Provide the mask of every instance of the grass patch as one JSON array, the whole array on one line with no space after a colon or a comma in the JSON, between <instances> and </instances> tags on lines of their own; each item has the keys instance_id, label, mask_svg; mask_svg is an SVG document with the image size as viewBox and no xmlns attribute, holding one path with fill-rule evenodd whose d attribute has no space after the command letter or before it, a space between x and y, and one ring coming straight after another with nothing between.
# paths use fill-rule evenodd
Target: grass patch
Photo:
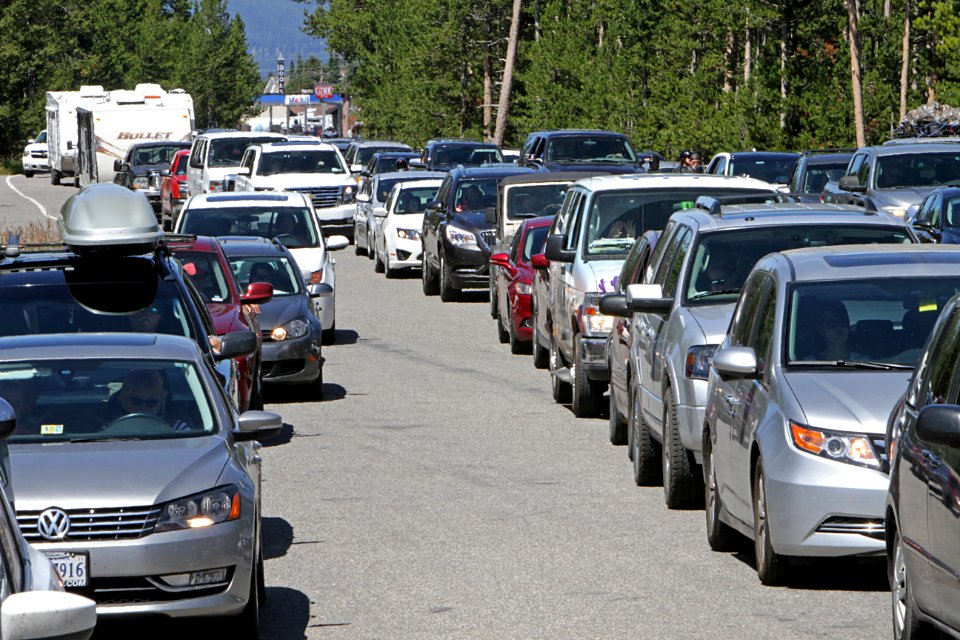
<instances>
[{"instance_id":1,"label":"grass patch","mask_svg":"<svg viewBox=\"0 0 960 640\"><path fill-rule=\"evenodd\" d=\"M6 157L0 157L0 175L5 175L18 174L22 173L22 162L20 156L10 156Z\"/></svg>"},{"instance_id":2,"label":"grass patch","mask_svg":"<svg viewBox=\"0 0 960 640\"><path fill-rule=\"evenodd\" d=\"M35 222L28 225L5 230L2 233L2 238L3 244L7 243L11 234L18 234L20 245L31 244L48 244L59 245L63 242L59 231L54 220L46 220L43 222Z\"/></svg>"}]
</instances>

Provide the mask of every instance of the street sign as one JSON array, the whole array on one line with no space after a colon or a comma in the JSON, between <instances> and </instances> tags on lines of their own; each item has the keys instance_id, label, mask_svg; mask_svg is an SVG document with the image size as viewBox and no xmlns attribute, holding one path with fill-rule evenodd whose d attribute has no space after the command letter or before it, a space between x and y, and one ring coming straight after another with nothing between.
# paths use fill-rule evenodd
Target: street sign
<instances>
[{"instance_id":1,"label":"street sign","mask_svg":"<svg viewBox=\"0 0 960 640\"><path fill-rule=\"evenodd\" d=\"M332 85L325 85L317 84L314 88L314 94L317 98L321 99L330 98L333 96L334 89Z\"/></svg>"},{"instance_id":2,"label":"street sign","mask_svg":"<svg viewBox=\"0 0 960 640\"><path fill-rule=\"evenodd\" d=\"M309 104L314 96L307 94L292 94L284 96L284 105L296 105Z\"/></svg>"}]
</instances>

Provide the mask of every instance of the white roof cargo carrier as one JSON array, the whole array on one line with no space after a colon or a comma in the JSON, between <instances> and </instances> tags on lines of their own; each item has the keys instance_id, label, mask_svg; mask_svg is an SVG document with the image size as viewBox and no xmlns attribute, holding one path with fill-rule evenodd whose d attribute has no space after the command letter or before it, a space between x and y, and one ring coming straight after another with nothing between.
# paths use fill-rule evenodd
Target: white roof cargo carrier
<instances>
[{"instance_id":1,"label":"white roof cargo carrier","mask_svg":"<svg viewBox=\"0 0 960 640\"><path fill-rule=\"evenodd\" d=\"M106 252L124 255L137 255L153 251L164 237L150 203L143 194L112 183L104 183L87 186L67 200L62 207L58 225L64 243L76 253Z\"/></svg>"}]
</instances>

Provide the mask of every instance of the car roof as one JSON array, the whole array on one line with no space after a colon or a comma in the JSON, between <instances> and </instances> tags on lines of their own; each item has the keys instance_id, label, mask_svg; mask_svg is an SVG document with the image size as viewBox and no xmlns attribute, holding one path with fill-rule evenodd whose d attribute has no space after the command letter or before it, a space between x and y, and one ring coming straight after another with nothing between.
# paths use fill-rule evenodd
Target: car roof
<instances>
[{"instance_id":1,"label":"car roof","mask_svg":"<svg viewBox=\"0 0 960 640\"><path fill-rule=\"evenodd\" d=\"M269 139L284 140L287 138L279 133L265 132L255 132L249 131L245 132L241 131L229 130L231 131L221 131L198 134L198 138L202 137L214 140L220 139L241 138L248 138Z\"/></svg>"},{"instance_id":2,"label":"car roof","mask_svg":"<svg viewBox=\"0 0 960 640\"><path fill-rule=\"evenodd\" d=\"M552 129L550 130L544 130L530 133L530 136L545 136L549 137L569 135L607 135L619 137L628 137L623 133L608 130L594 129Z\"/></svg>"},{"instance_id":3,"label":"car roof","mask_svg":"<svg viewBox=\"0 0 960 640\"><path fill-rule=\"evenodd\" d=\"M395 148L410 149L411 147L405 143L395 141L377 140L361 140L350 143L359 147L372 147L370 146L389 148Z\"/></svg>"},{"instance_id":4,"label":"car roof","mask_svg":"<svg viewBox=\"0 0 960 640\"><path fill-rule=\"evenodd\" d=\"M158 147L181 146L183 150L189 150L192 143L185 141L168 140L170 141L161 141L139 142L130 146L130 149L148 147Z\"/></svg>"},{"instance_id":5,"label":"car roof","mask_svg":"<svg viewBox=\"0 0 960 640\"><path fill-rule=\"evenodd\" d=\"M853 155L853 152L839 152L835 153L813 154L806 156L808 166L817 166L831 164L848 164Z\"/></svg>"},{"instance_id":6,"label":"car roof","mask_svg":"<svg viewBox=\"0 0 960 640\"><path fill-rule=\"evenodd\" d=\"M781 203L770 203L730 205L722 206L721 215L712 215L703 209L695 208L682 210L674 213L673 217L678 219L687 218L695 220L701 230L734 228L746 228L760 226L784 226L817 224L889 226L900 226L907 230L902 220L884 212L870 211L854 205L813 202L791 202Z\"/></svg>"},{"instance_id":7,"label":"car roof","mask_svg":"<svg viewBox=\"0 0 960 640\"><path fill-rule=\"evenodd\" d=\"M501 182L501 186L510 186L518 184L540 184L563 183L571 183L591 176L610 175L600 169L595 172L591 171L581 172L566 171L562 172L536 172L531 174L525 173L508 177Z\"/></svg>"},{"instance_id":8,"label":"car roof","mask_svg":"<svg viewBox=\"0 0 960 640\"><path fill-rule=\"evenodd\" d=\"M490 167L483 167L463 166L461 165L450 171L450 175L457 175L459 179L484 178L499 178L522 174L539 173L534 169L527 167L519 167L515 165L502 165Z\"/></svg>"},{"instance_id":9,"label":"car roof","mask_svg":"<svg viewBox=\"0 0 960 640\"><path fill-rule=\"evenodd\" d=\"M741 151L739 152L730 152L729 155L732 158L740 157L755 158L761 158L765 157L774 158L797 158L802 154L795 152L760 151Z\"/></svg>"},{"instance_id":10,"label":"car roof","mask_svg":"<svg viewBox=\"0 0 960 640\"><path fill-rule=\"evenodd\" d=\"M586 177L577 181L575 185L582 186L592 191L647 189L674 188L702 188L706 190L721 188L738 189L752 189L771 192L775 190L772 184L752 178L740 176L721 176L705 174L657 173L647 173L643 174L624 174Z\"/></svg>"},{"instance_id":11,"label":"car roof","mask_svg":"<svg viewBox=\"0 0 960 640\"><path fill-rule=\"evenodd\" d=\"M442 179L436 178L438 179L428 179L412 181L405 181L395 184L393 188L403 190L413 188L433 187L434 186L439 187L442 183Z\"/></svg>"},{"instance_id":12,"label":"car roof","mask_svg":"<svg viewBox=\"0 0 960 640\"><path fill-rule=\"evenodd\" d=\"M485 142L474 140L467 140L455 139L453 140L438 140L429 145L431 147L451 147L464 146L478 148L498 148L497 144L490 142Z\"/></svg>"},{"instance_id":13,"label":"car roof","mask_svg":"<svg viewBox=\"0 0 960 640\"><path fill-rule=\"evenodd\" d=\"M242 236L223 236L218 239L226 256L273 256L282 255L290 259L294 259L288 249L279 243L265 238Z\"/></svg>"},{"instance_id":14,"label":"car roof","mask_svg":"<svg viewBox=\"0 0 960 640\"><path fill-rule=\"evenodd\" d=\"M182 251L207 252L212 253L220 253L221 249L219 243L215 237L209 236L196 236L188 235L178 236L170 234L166 236L164 241L166 246L173 252Z\"/></svg>"},{"instance_id":15,"label":"car roof","mask_svg":"<svg viewBox=\"0 0 960 640\"><path fill-rule=\"evenodd\" d=\"M909 143L885 145L880 145L862 148L861 150L870 152L878 156L904 155L911 154L937 154L960 153L960 143L948 142L943 142L931 143L926 142L922 143Z\"/></svg>"},{"instance_id":16,"label":"car roof","mask_svg":"<svg viewBox=\"0 0 960 640\"><path fill-rule=\"evenodd\" d=\"M757 266L771 266L780 263L789 269L791 281L838 280L872 278L881 275L890 275L898 277L916 277L949 275L960 276L960 245L911 244L907 245L872 245L842 245L825 247L794 249L771 255L760 261Z\"/></svg>"},{"instance_id":17,"label":"car roof","mask_svg":"<svg viewBox=\"0 0 960 640\"><path fill-rule=\"evenodd\" d=\"M286 205L290 206L307 205L307 196L298 192L272 191L270 192L246 192L198 194L189 198L187 209L201 208L205 209L245 207L258 208Z\"/></svg>"},{"instance_id":18,"label":"car roof","mask_svg":"<svg viewBox=\"0 0 960 640\"><path fill-rule=\"evenodd\" d=\"M534 218L530 218L526 219L522 222L521 227L527 229L532 228L547 227L551 226L557 215L550 215L548 216L542 216Z\"/></svg>"},{"instance_id":19,"label":"car roof","mask_svg":"<svg viewBox=\"0 0 960 640\"><path fill-rule=\"evenodd\" d=\"M297 141L282 141L258 144L264 153L276 153L288 151L314 151L318 149L331 151L337 149L331 144L317 140L312 142L299 140Z\"/></svg>"},{"instance_id":20,"label":"car roof","mask_svg":"<svg viewBox=\"0 0 960 640\"><path fill-rule=\"evenodd\" d=\"M165 334L110 333L71 333L67 334L41 334L0 337L0 360L6 361L29 360L59 360L67 358L84 359L142 359L157 360L198 361L201 357L198 345L191 338Z\"/></svg>"},{"instance_id":21,"label":"car roof","mask_svg":"<svg viewBox=\"0 0 960 640\"><path fill-rule=\"evenodd\" d=\"M441 179L447 175L447 172L431 171L422 170L424 171L405 171L385 172L373 175L373 179L379 180L397 180L395 179L406 180L429 179L437 178Z\"/></svg>"}]
</instances>

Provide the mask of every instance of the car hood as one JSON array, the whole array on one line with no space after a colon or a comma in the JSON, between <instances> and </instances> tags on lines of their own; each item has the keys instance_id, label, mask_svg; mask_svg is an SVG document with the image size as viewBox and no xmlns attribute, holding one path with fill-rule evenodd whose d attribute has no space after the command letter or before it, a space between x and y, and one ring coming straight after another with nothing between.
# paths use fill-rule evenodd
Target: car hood
<instances>
[{"instance_id":1,"label":"car hood","mask_svg":"<svg viewBox=\"0 0 960 640\"><path fill-rule=\"evenodd\" d=\"M40 151L40 150L47 151L48 147L47 143L31 143L24 147L25 152Z\"/></svg>"},{"instance_id":2,"label":"car hood","mask_svg":"<svg viewBox=\"0 0 960 640\"><path fill-rule=\"evenodd\" d=\"M449 219L449 223L462 228L482 231L494 229L495 227L486 221L485 213L482 211L467 211L454 213Z\"/></svg>"},{"instance_id":3,"label":"car hood","mask_svg":"<svg viewBox=\"0 0 960 640\"><path fill-rule=\"evenodd\" d=\"M136 176L144 176L154 172L158 173L164 169L169 168L169 161L168 163L149 165L136 165L131 167L132 173Z\"/></svg>"},{"instance_id":4,"label":"car hood","mask_svg":"<svg viewBox=\"0 0 960 640\"><path fill-rule=\"evenodd\" d=\"M736 302L725 304L713 304L688 307L688 311L703 332L705 343L719 345L724 339L736 306Z\"/></svg>"},{"instance_id":5,"label":"car hood","mask_svg":"<svg viewBox=\"0 0 960 640\"><path fill-rule=\"evenodd\" d=\"M260 324L263 331L279 326L296 318L305 318L310 315L304 304L305 299L303 294L276 296L266 303L260 304Z\"/></svg>"},{"instance_id":6,"label":"car hood","mask_svg":"<svg viewBox=\"0 0 960 640\"><path fill-rule=\"evenodd\" d=\"M912 188L875 190L870 193L870 196L878 207L882 207L887 206L891 207L906 208L913 204L917 204L932 191L937 187L916 187Z\"/></svg>"},{"instance_id":7,"label":"car hood","mask_svg":"<svg viewBox=\"0 0 960 640\"><path fill-rule=\"evenodd\" d=\"M645 173L644 169L635 165L630 164L626 164L598 162L594 163L586 162L546 162L543 166L545 170L552 172L602 172L610 174L624 174Z\"/></svg>"},{"instance_id":8,"label":"car hood","mask_svg":"<svg viewBox=\"0 0 960 640\"><path fill-rule=\"evenodd\" d=\"M413 229L418 231L422 229L424 213L409 213L407 214L395 214L387 217L385 225L392 229Z\"/></svg>"},{"instance_id":9,"label":"car hood","mask_svg":"<svg viewBox=\"0 0 960 640\"><path fill-rule=\"evenodd\" d=\"M236 327L241 324L239 321L239 310L237 306L231 303L216 302L206 303L206 307L213 321L216 333L222 335L231 331L236 330Z\"/></svg>"},{"instance_id":10,"label":"car hood","mask_svg":"<svg viewBox=\"0 0 960 640\"><path fill-rule=\"evenodd\" d=\"M305 173L284 173L271 175L253 177L250 181L251 185L259 187L268 187L280 189L341 186L355 183L350 178L349 174L327 174Z\"/></svg>"},{"instance_id":11,"label":"car hood","mask_svg":"<svg viewBox=\"0 0 960 640\"><path fill-rule=\"evenodd\" d=\"M584 283L582 291L589 292L611 293L615 292L616 287L623 264L623 260L592 260L586 264L589 268L589 273L593 279L592 283Z\"/></svg>"},{"instance_id":12,"label":"car hood","mask_svg":"<svg viewBox=\"0 0 960 640\"><path fill-rule=\"evenodd\" d=\"M64 509L136 506L151 505L186 496L215 487L229 458L228 446L225 440L216 436L156 440L88 443L28 444L10 444L12 473L18 510L34 511L56 506Z\"/></svg>"},{"instance_id":13,"label":"car hood","mask_svg":"<svg viewBox=\"0 0 960 640\"><path fill-rule=\"evenodd\" d=\"M325 250L320 247L315 247L293 248L288 247L296 262L298 268L303 272L312 272L322 269L325 261Z\"/></svg>"},{"instance_id":14,"label":"car hood","mask_svg":"<svg viewBox=\"0 0 960 640\"><path fill-rule=\"evenodd\" d=\"M873 434L884 434L889 414L906 387L912 371L839 371L835 372L819 370L815 372L791 372L784 376L799 403L807 426Z\"/></svg>"}]
</instances>

